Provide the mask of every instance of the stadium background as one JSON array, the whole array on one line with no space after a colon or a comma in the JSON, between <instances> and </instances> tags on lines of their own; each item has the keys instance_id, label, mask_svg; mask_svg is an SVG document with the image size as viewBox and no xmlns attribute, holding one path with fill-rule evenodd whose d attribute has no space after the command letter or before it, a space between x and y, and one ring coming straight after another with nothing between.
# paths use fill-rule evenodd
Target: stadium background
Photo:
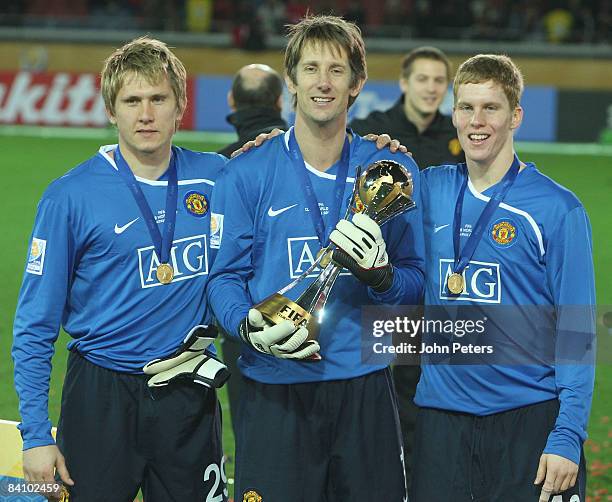
<instances>
[{"instance_id":1,"label":"stadium background","mask_svg":"<svg viewBox=\"0 0 612 502\"><path fill-rule=\"evenodd\" d=\"M121 43L158 26L148 25L146 16L118 15L117 27L143 30L120 32L96 28L95 17L74 9L58 19L58 5L72 2L46 1L56 14L51 18L44 10L27 16L23 12L0 12L0 164L2 171L0 273L4 285L0 289L0 419L18 421L17 399L14 391L10 355L13 316L37 201L49 182L94 153L101 144L115 142L115 132L107 126L97 89L97 74L105 57ZM592 502L612 500L612 423L612 323L605 325L605 313L612 313L612 258L610 212L607 208L612 187L612 49L607 38L583 40L574 33L564 44L551 44L545 35L529 43L515 39L500 41L490 33L488 40L466 39L459 30L453 32L460 40L426 40L448 51L455 66L475 52L503 52L513 56L523 70L528 85L523 101L526 111L525 122L517 134L519 155L525 160L535 161L540 169L578 194L590 215L593 230L598 304L599 349L596 385L586 450L589 473L588 495ZM261 62L282 70L282 41L273 29L263 40L268 50L250 51L241 31L245 20L214 19L219 6L188 16L188 6L210 5L210 2L184 1L177 31L154 34L173 45L188 69L190 106L176 143L193 149L213 151L231 141L234 136L224 119L229 111L225 99L234 72L246 63ZM366 26L370 80L350 113L363 117L373 108L387 108L399 95L396 81L401 54L425 41L408 38L417 28L385 23ZM0 502L17 502L18 498L2 492L2 482L20 476L20 446L13 423L0 424ZM50 412L53 423L57 423L66 355L66 334L61 335L56 348L50 398ZM233 474L233 441L224 391L220 392L226 422L224 432L228 477ZM86 31L80 28L85 19L93 22ZM444 110L450 110L451 99L445 100ZM42 2L14 2L26 6ZM8 28L12 17L21 20ZM371 2L359 2L366 11ZM285 100L285 111L290 111L289 99ZM241 2L242 9L255 2ZM124 2L133 6L147 2ZM92 2L102 6L113 2ZM602 2L582 2L599 6ZM397 2L384 2L386 8ZM395 38L376 38L381 34Z\"/></svg>"}]
</instances>

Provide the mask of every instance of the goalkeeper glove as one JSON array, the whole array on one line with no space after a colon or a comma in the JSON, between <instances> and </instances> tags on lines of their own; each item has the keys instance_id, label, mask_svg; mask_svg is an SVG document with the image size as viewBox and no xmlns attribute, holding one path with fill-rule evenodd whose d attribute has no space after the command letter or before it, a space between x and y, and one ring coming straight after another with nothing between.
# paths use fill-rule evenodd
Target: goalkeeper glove
<instances>
[{"instance_id":1,"label":"goalkeeper glove","mask_svg":"<svg viewBox=\"0 0 612 502\"><path fill-rule=\"evenodd\" d=\"M175 379L188 379L210 388L220 388L231 375L224 363L204 352L215 339L218 331L212 326L198 325L191 330L175 352L166 357L152 360L143 367L143 372L148 375L154 375L148 381L148 387L158 387L167 385Z\"/></svg>"},{"instance_id":2,"label":"goalkeeper glove","mask_svg":"<svg viewBox=\"0 0 612 502\"><path fill-rule=\"evenodd\" d=\"M270 325L263 318L261 312L256 309L250 309L247 318L242 321L239 328L239 333L242 340L260 352L284 359L308 359L320 350L320 346L316 340L307 340L309 331L304 327L296 328L294 324L289 321L284 321L276 325Z\"/></svg>"},{"instance_id":3,"label":"goalkeeper glove","mask_svg":"<svg viewBox=\"0 0 612 502\"><path fill-rule=\"evenodd\" d=\"M393 267L389 262L385 244L380 227L375 221L366 215L358 213L353 216L352 221L340 220L330 235L330 240L338 247L333 252L332 258L334 262L346 268L359 280L380 293L386 291L391 287L393 280Z\"/></svg>"}]
</instances>

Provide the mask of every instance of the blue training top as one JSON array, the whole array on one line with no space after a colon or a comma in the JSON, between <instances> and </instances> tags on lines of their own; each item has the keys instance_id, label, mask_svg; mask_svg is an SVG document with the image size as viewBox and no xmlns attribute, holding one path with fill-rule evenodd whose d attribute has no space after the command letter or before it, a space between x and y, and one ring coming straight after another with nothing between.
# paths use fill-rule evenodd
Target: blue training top
<instances>
[{"instance_id":1,"label":"blue training top","mask_svg":"<svg viewBox=\"0 0 612 502\"><path fill-rule=\"evenodd\" d=\"M285 286L309 267L314 261L320 246L298 176L291 163L287 133L229 161L213 192L213 222L217 222L211 230L211 242L219 247L207 288L209 301L223 329L238 337L238 327L252 306ZM394 265L394 281L389 291L378 295L346 271L339 276L326 305L325 316L319 338L323 360L317 363L288 361L260 353L244 344L239 364L243 374L252 379L266 383L294 383L353 378L375 371L385 366L364 364L361 359L361 306L372 304L412 304L421 301L424 263L418 168L410 157L400 153L393 154L386 150L378 151L373 143L354 135L351 142L349 172L341 210L342 217L353 189L355 168L360 165L364 168L376 160L391 159L404 165L412 174L415 184L415 198L419 208L394 219L382 227L390 262ZM328 232L336 223L328 213L332 205L335 176L338 164L321 173L310 166L306 167ZM304 291L309 283L308 279L286 294L294 300ZM316 277L321 271L317 268L311 277Z\"/></svg>"},{"instance_id":2,"label":"blue training top","mask_svg":"<svg viewBox=\"0 0 612 502\"><path fill-rule=\"evenodd\" d=\"M519 352L524 342L536 339L553 354L552 360L542 365L526 364L489 364L486 354L479 365L430 364L432 357L423 357L422 372L415 399L417 405L480 415L487 415L557 398L561 401L559 415L544 452L561 455L578 464L581 444L585 439L594 379L594 316L595 294L590 224L584 208L574 194L540 173L534 164L527 164L492 217L464 273L466 288L462 295L452 296L447 289L446 280L453 266L453 221L456 201L467 170L465 164L432 167L422 172L422 194L427 259L425 305L469 305L481 308L491 317L512 305L513 322L499 326L507 340L515 340ZM460 231L460 248L464 246L478 219L496 186L479 193L470 182L465 193Z\"/></svg>"}]
</instances>

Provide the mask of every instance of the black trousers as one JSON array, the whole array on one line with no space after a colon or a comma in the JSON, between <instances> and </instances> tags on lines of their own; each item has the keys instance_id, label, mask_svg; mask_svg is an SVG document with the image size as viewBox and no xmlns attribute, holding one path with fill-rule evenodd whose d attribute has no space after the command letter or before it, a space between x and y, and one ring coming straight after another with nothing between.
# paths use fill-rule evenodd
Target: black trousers
<instances>
[{"instance_id":1,"label":"black trousers","mask_svg":"<svg viewBox=\"0 0 612 502\"><path fill-rule=\"evenodd\" d=\"M220 409L214 390L189 382L177 382L163 388L149 389L146 384L148 377L114 372L90 363L77 353L70 353L63 390L61 414L58 429L58 445L66 460L68 470L75 484L70 490L70 502L132 502L141 488L146 502L203 501L208 497L220 501L227 501L221 441L221 420Z\"/></svg>"},{"instance_id":2,"label":"black trousers","mask_svg":"<svg viewBox=\"0 0 612 502\"><path fill-rule=\"evenodd\" d=\"M540 457L544 450L549 433L553 429L560 405L556 399L496 414L482 416L425 408L418 410L410 502L538 502L541 486L534 485ZM586 478L585 458L582 452L576 485L562 494L550 497L551 502L585 502Z\"/></svg>"},{"instance_id":3,"label":"black trousers","mask_svg":"<svg viewBox=\"0 0 612 502\"><path fill-rule=\"evenodd\" d=\"M384 370L353 379L299 384L263 384L246 378L237 427L235 501L258 500L260 496L264 502L327 502L368 501L403 502L406 496L405 482L396 402L389 371Z\"/></svg>"}]
</instances>

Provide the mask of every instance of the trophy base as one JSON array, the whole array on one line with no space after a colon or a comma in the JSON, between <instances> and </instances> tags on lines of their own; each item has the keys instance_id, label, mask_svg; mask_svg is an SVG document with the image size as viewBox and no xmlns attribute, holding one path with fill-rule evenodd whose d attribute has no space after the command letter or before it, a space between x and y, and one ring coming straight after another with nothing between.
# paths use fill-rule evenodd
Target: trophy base
<instances>
[{"instance_id":1,"label":"trophy base","mask_svg":"<svg viewBox=\"0 0 612 502\"><path fill-rule=\"evenodd\" d=\"M300 346L298 350L307 347L313 341L318 339L320 328L318 321L312 314L295 302L277 293L275 293L252 307L260 311L267 322L275 325L287 320L293 323L297 327L305 327L308 332L308 336L305 342ZM317 352L308 358L300 360L307 362L316 362L322 360L321 354Z\"/></svg>"}]
</instances>

